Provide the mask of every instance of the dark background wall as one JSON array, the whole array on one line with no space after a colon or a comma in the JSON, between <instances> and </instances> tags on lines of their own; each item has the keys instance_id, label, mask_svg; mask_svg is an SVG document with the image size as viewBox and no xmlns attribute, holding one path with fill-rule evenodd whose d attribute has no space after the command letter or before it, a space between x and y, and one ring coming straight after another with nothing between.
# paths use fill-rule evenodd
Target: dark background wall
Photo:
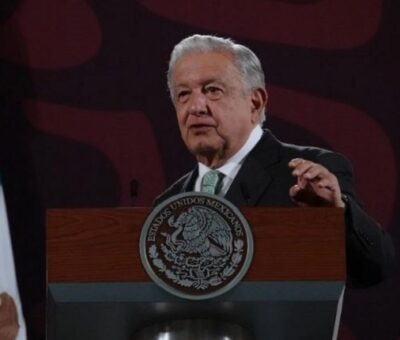
<instances>
[{"instance_id":1,"label":"dark background wall","mask_svg":"<svg viewBox=\"0 0 400 340\"><path fill-rule=\"evenodd\" d=\"M283 141L328 147L346 155L354 166L359 193L367 209L393 236L396 246L400 249L399 116L400 9L398 0L222 0L216 1L186 0L74 0L2 0L0 7L0 44L1 166L6 180L12 225L33 237L27 248L34 258L43 257L33 264L29 274L37 283L37 298L27 313L29 321L40 335L43 325L41 295L44 273L43 219L45 208L64 207L149 206L156 194L194 165L194 161L181 143L165 84L165 76L169 54L174 44L189 34L202 33L229 36L253 49L262 61L266 74L270 99L267 125ZM398 264L392 277L380 285L366 290L347 290L340 339L400 339L400 268Z\"/></svg>"}]
</instances>

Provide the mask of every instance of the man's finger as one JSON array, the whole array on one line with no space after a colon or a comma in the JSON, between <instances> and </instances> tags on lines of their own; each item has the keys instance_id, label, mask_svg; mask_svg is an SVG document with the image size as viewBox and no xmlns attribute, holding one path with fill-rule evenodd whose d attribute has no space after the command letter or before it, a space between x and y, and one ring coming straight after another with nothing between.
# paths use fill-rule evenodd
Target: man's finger
<instances>
[{"instance_id":1,"label":"man's finger","mask_svg":"<svg viewBox=\"0 0 400 340\"><path fill-rule=\"evenodd\" d=\"M292 198L294 198L296 195L301 189L297 184L293 186L289 189L289 196Z\"/></svg>"},{"instance_id":2,"label":"man's finger","mask_svg":"<svg viewBox=\"0 0 400 340\"><path fill-rule=\"evenodd\" d=\"M316 164L310 161L304 161L300 163L299 162L297 166L292 169L294 169L292 173L295 176L301 176L310 169L316 165Z\"/></svg>"},{"instance_id":3,"label":"man's finger","mask_svg":"<svg viewBox=\"0 0 400 340\"><path fill-rule=\"evenodd\" d=\"M292 201L298 205L298 206L302 206L303 207L308 205L306 203L301 201L300 197L302 192L303 192L303 189L297 185L293 185L289 190L289 195Z\"/></svg>"},{"instance_id":4,"label":"man's finger","mask_svg":"<svg viewBox=\"0 0 400 340\"><path fill-rule=\"evenodd\" d=\"M325 178L328 176L328 172L327 169L319 165L315 164L313 166L309 168L306 172L303 173L303 177L309 180L312 180L318 178Z\"/></svg>"},{"instance_id":5,"label":"man's finger","mask_svg":"<svg viewBox=\"0 0 400 340\"><path fill-rule=\"evenodd\" d=\"M295 158L291 160L290 160L288 164L289 167L293 168L297 166L299 164L305 161L304 159L300 158Z\"/></svg>"},{"instance_id":6,"label":"man's finger","mask_svg":"<svg viewBox=\"0 0 400 340\"><path fill-rule=\"evenodd\" d=\"M322 189L326 189L331 190L331 188L329 180L325 179L323 179L319 180L319 181L315 183L318 187L318 188Z\"/></svg>"},{"instance_id":7,"label":"man's finger","mask_svg":"<svg viewBox=\"0 0 400 340\"><path fill-rule=\"evenodd\" d=\"M296 197L299 192L301 189L297 184L295 185L291 187L290 187L289 191L289 195L291 199L297 203Z\"/></svg>"},{"instance_id":8,"label":"man's finger","mask_svg":"<svg viewBox=\"0 0 400 340\"><path fill-rule=\"evenodd\" d=\"M309 186L309 180L306 179L302 176L298 176L297 179L297 185L299 188L300 189L305 189L308 184Z\"/></svg>"}]
</instances>

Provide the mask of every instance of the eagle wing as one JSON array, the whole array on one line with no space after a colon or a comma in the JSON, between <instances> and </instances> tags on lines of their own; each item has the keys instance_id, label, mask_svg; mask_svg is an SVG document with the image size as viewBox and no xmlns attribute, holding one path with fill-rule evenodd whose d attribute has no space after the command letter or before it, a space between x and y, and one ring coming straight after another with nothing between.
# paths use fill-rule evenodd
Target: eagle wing
<instances>
[{"instance_id":1,"label":"eagle wing","mask_svg":"<svg viewBox=\"0 0 400 340\"><path fill-rule=\"evenodd\" d=\"M208 228L207 233L209 238L213 244L223 249L226 253L230 253L232 250L232 243L233 238L231 230L227 222L220 216L216 213L214 211L210 219Z\"/></svg>"}]
</instances>

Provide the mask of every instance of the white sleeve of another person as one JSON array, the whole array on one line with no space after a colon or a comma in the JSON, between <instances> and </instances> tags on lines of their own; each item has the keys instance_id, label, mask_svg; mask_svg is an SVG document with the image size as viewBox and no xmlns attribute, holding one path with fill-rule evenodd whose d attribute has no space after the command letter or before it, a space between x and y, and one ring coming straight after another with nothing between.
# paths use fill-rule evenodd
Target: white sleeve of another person
<instances>
[{"instance_id":1,"label":"white sleeve of another person","mask_svg":"<svg viewBox=\"0 0 400 340\"><path fill-rule=\"evenodd\" d=\"M16 340L27 340L25 322L23 317L22 308L17 285L14 262L12 250L11 240L6 207L3 189L0 178L0 293L5 292L11 296L14 300L17 308L18 315L19 329Z\"/></svg>"}]
</instances>

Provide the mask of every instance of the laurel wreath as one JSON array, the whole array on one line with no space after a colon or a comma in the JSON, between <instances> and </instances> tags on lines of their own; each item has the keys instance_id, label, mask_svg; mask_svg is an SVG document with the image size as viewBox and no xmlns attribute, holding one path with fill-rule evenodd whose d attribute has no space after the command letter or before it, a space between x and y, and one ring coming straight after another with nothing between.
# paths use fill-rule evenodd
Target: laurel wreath
<instances>
[{"instance_id":1,"label":"laurel wreath","mask_svg":"<svg viewBox=\"0 0 400 340\"><path fill-rule=\"evenodd\" d=\"M243 257L243 248L244 244L242 240L240 239L234 241L234 249L228 265L221 271L223 272L216 275L207 280L205 279L190 280L192 279L184 278L178 274L170 270L159 256L156 245L152 245L148 250L149 256L152 260L153 265L157 268L159 272L164 273L164 275L175 283L183 287L191 288L192 287L199 290L203 290L208 288L210 286L217 286L234 274L236 269L239 265Z\"/></svg>"}]
</instances>

